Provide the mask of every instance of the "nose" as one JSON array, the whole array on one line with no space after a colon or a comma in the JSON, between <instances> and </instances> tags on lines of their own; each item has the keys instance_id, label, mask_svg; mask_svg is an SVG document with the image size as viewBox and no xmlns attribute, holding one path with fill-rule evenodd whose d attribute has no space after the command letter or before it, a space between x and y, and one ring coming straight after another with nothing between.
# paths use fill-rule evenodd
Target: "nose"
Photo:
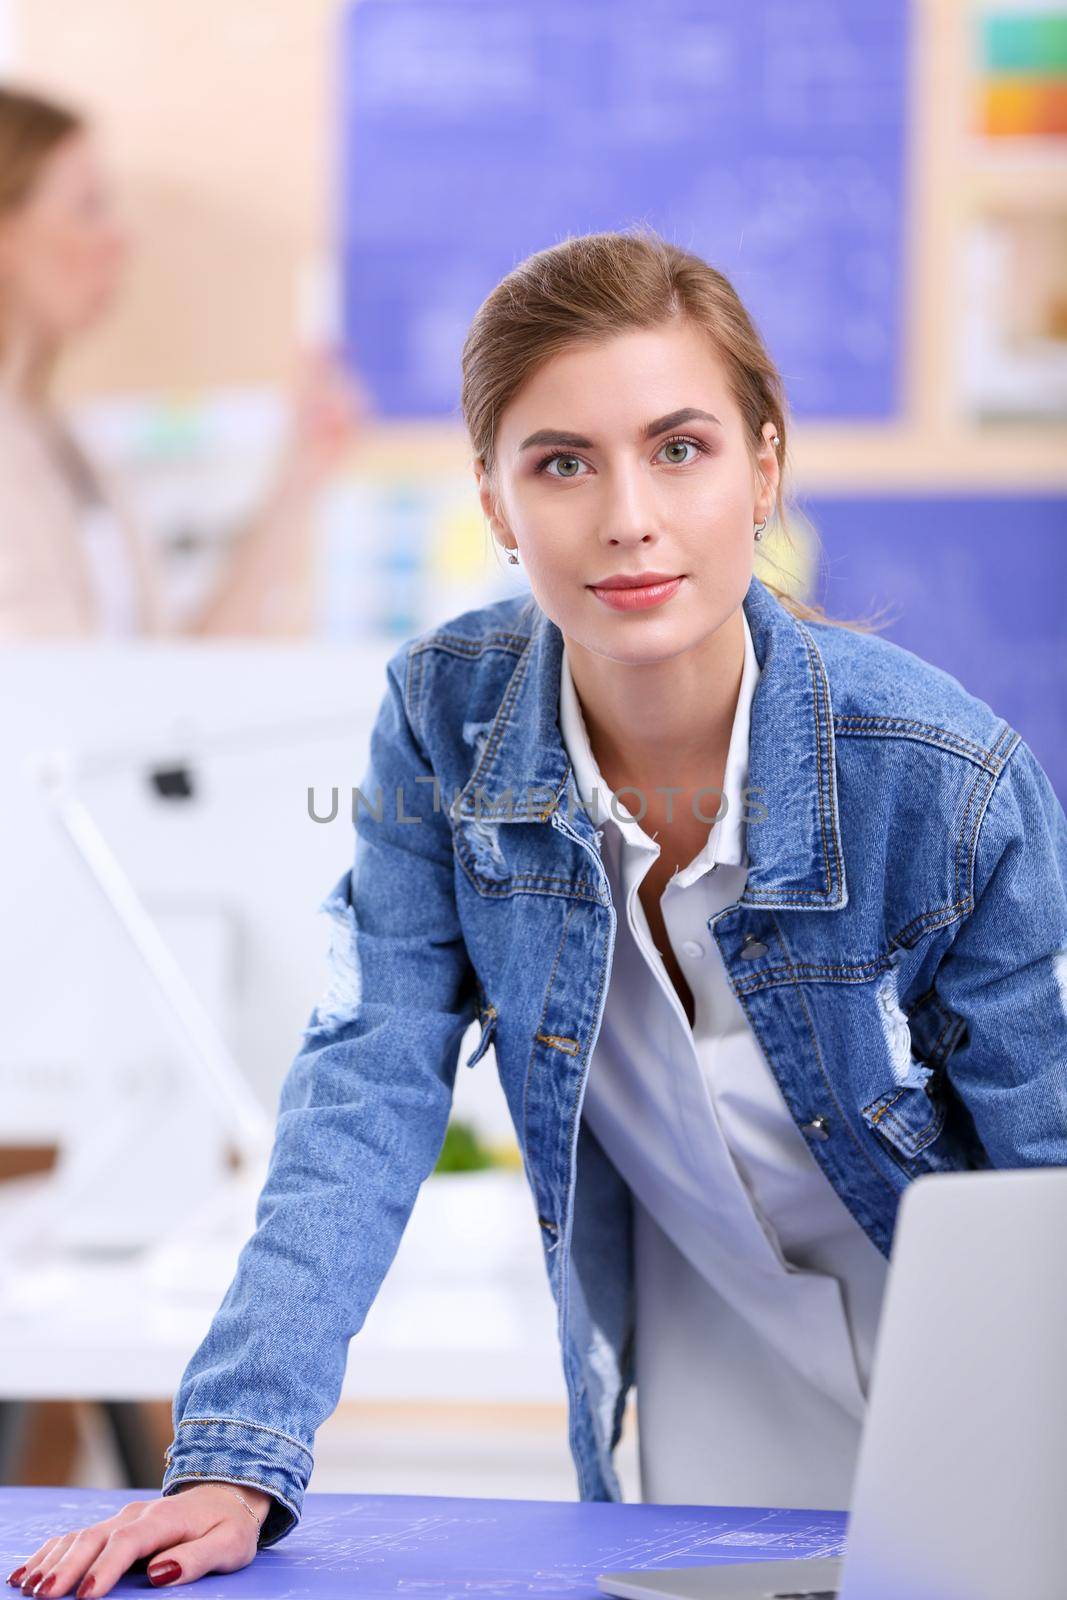
<instances>
[{"instance_id":1,"label":"nose","mask_svg":"<svg viewBox=\"0 0 1067 1600\"><path fill-rule=\"evenodd\" d=\"M605 486L601 509L601 533L604 544L625 547L638 544L652 538L655 532L654 508L652 488L639 463L623 462L606 469L603 475Z\"/></svg>"}]
</instances>

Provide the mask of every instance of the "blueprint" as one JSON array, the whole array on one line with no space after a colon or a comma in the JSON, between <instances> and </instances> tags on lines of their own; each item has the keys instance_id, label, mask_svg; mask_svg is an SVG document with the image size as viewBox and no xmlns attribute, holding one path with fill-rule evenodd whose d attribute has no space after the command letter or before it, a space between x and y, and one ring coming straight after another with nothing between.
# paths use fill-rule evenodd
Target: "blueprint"
<instances>
[{"instance_id":1,"label":"blueprint","mask_svg":"<svg viewBox=\"0 0 1067 1600\"><path fill-rule=\"evenodd\" d=\"M844 1512L644 1504L311 1493L298 1528L239 1572L205 1576L187 1591L200 1600L348 1600L352 1597L415 1597L419 1600L511 1600L603 1600L594 1580L599 1572L640 1566L657 1567L842 1555L847 1518ZM0 1557L3 1577L47 1538L108 1517L131 1499L151 1498L156 1491L20 1487L0 1489ZM140 1563L114 1586L114 1596L153 1592Z\"/></svg>"},{"instance_id":2,"label":"blueprint","mask_svg":"<svg viewBox=\"0 0 1067 1600\"><path fill-rule=\"evenodd\" d=\"M906 282L908 59L911 5L905 0L677 0L659 7L646 0L538 0L356 0L343 13L337 45L337 204L345 338L384 416L457 416L462 338L481 300L522 257L572 234L647 222L727 275L758 322L785 379L796 415L889 418L900 408Z\"/></svg>"}]
</instances>

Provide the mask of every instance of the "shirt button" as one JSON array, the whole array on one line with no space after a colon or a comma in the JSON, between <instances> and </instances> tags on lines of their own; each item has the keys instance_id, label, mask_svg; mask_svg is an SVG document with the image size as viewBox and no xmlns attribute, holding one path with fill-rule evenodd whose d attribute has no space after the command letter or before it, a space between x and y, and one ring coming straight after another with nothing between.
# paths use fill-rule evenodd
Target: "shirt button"
<instances>
[{"instance_id":1,"label":"shirt button","mask_svg":"<svg viewBox=\"0 0 1067 1600\"><path fill-rule=\"evenodd\" d=\"M826 1118L818 1116L802 1127L802 1131L811 1138L821 1142L830 1138L830 1131Z\"/></svg>"},{"instance_id":2,"label":"shirt button","mask_svg":"<svg viewBox=\"0 0 1067 1600\"><path fill-rule=\"evenodd\" d=\"M704 948L700 942L693 940L685 940L682 945L683 954L693 958L701 958L704 954Z\"/></svg>"}]
</instances>

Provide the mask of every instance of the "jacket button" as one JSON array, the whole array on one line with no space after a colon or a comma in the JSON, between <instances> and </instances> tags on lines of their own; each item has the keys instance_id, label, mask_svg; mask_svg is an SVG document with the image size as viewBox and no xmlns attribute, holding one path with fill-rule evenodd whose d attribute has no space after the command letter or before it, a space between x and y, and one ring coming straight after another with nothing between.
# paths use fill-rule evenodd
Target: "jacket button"
<instances>
[{"instance_id":1,"label":"jacket button","mask_svg":"<svg viewBox=\"0 0 1067 1600\"><path fill-rule=\"evenodd\" d=\"M752 959L765 955L768 947L749 933L745 938L740 953L741 959Z\"/></svg>"},{"instance_id":2,"label":"jacket button","mask_svg":"<svg viewBox=\"0 0 1067 1600\"><path fill-rule=\"evenodd\" d=\"M821 1142L827 1140L830 1136L830 1130L826 1118L818 1116L802 1127L802 1131L811 1138Z\"/></svg>"}]
</instances>

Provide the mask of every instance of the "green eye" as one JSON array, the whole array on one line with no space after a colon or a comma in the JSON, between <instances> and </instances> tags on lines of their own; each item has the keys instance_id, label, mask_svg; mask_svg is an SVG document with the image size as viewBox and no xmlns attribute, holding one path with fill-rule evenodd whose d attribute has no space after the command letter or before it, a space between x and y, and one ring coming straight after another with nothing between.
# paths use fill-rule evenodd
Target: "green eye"
<instances>
[{"instance_id":1,"label":"green eye","mask_svg":"<svg viewBox=\"0 0 1067 1600\"><path fill-rule=\"evenodd\" d=\"M537 473L572 479L580 475L581 458L556 452L543 458L535 469ZM698 440L686 437L670 438L660 447L660 451L690 449L695 453L691 456L676 456L668 462L672 465L689 465L698 454L707 454L707 447L701 444ZM551 470L558 465L558 470Z\"/></svg>"},{"instance_id":2,"label":"green eye","mask_svg":"<svg viewBox=\"0 0 1067 1600\"><path fill-rule=\"evenodd\" d=\"M663 448L666 450L679 449L683 450L688 447L697 448L695 441L684 439L673 439L667 441ZM690 458L682 457L674 457L674 464L684 464Z\"/></svg>"}]
</instances>

